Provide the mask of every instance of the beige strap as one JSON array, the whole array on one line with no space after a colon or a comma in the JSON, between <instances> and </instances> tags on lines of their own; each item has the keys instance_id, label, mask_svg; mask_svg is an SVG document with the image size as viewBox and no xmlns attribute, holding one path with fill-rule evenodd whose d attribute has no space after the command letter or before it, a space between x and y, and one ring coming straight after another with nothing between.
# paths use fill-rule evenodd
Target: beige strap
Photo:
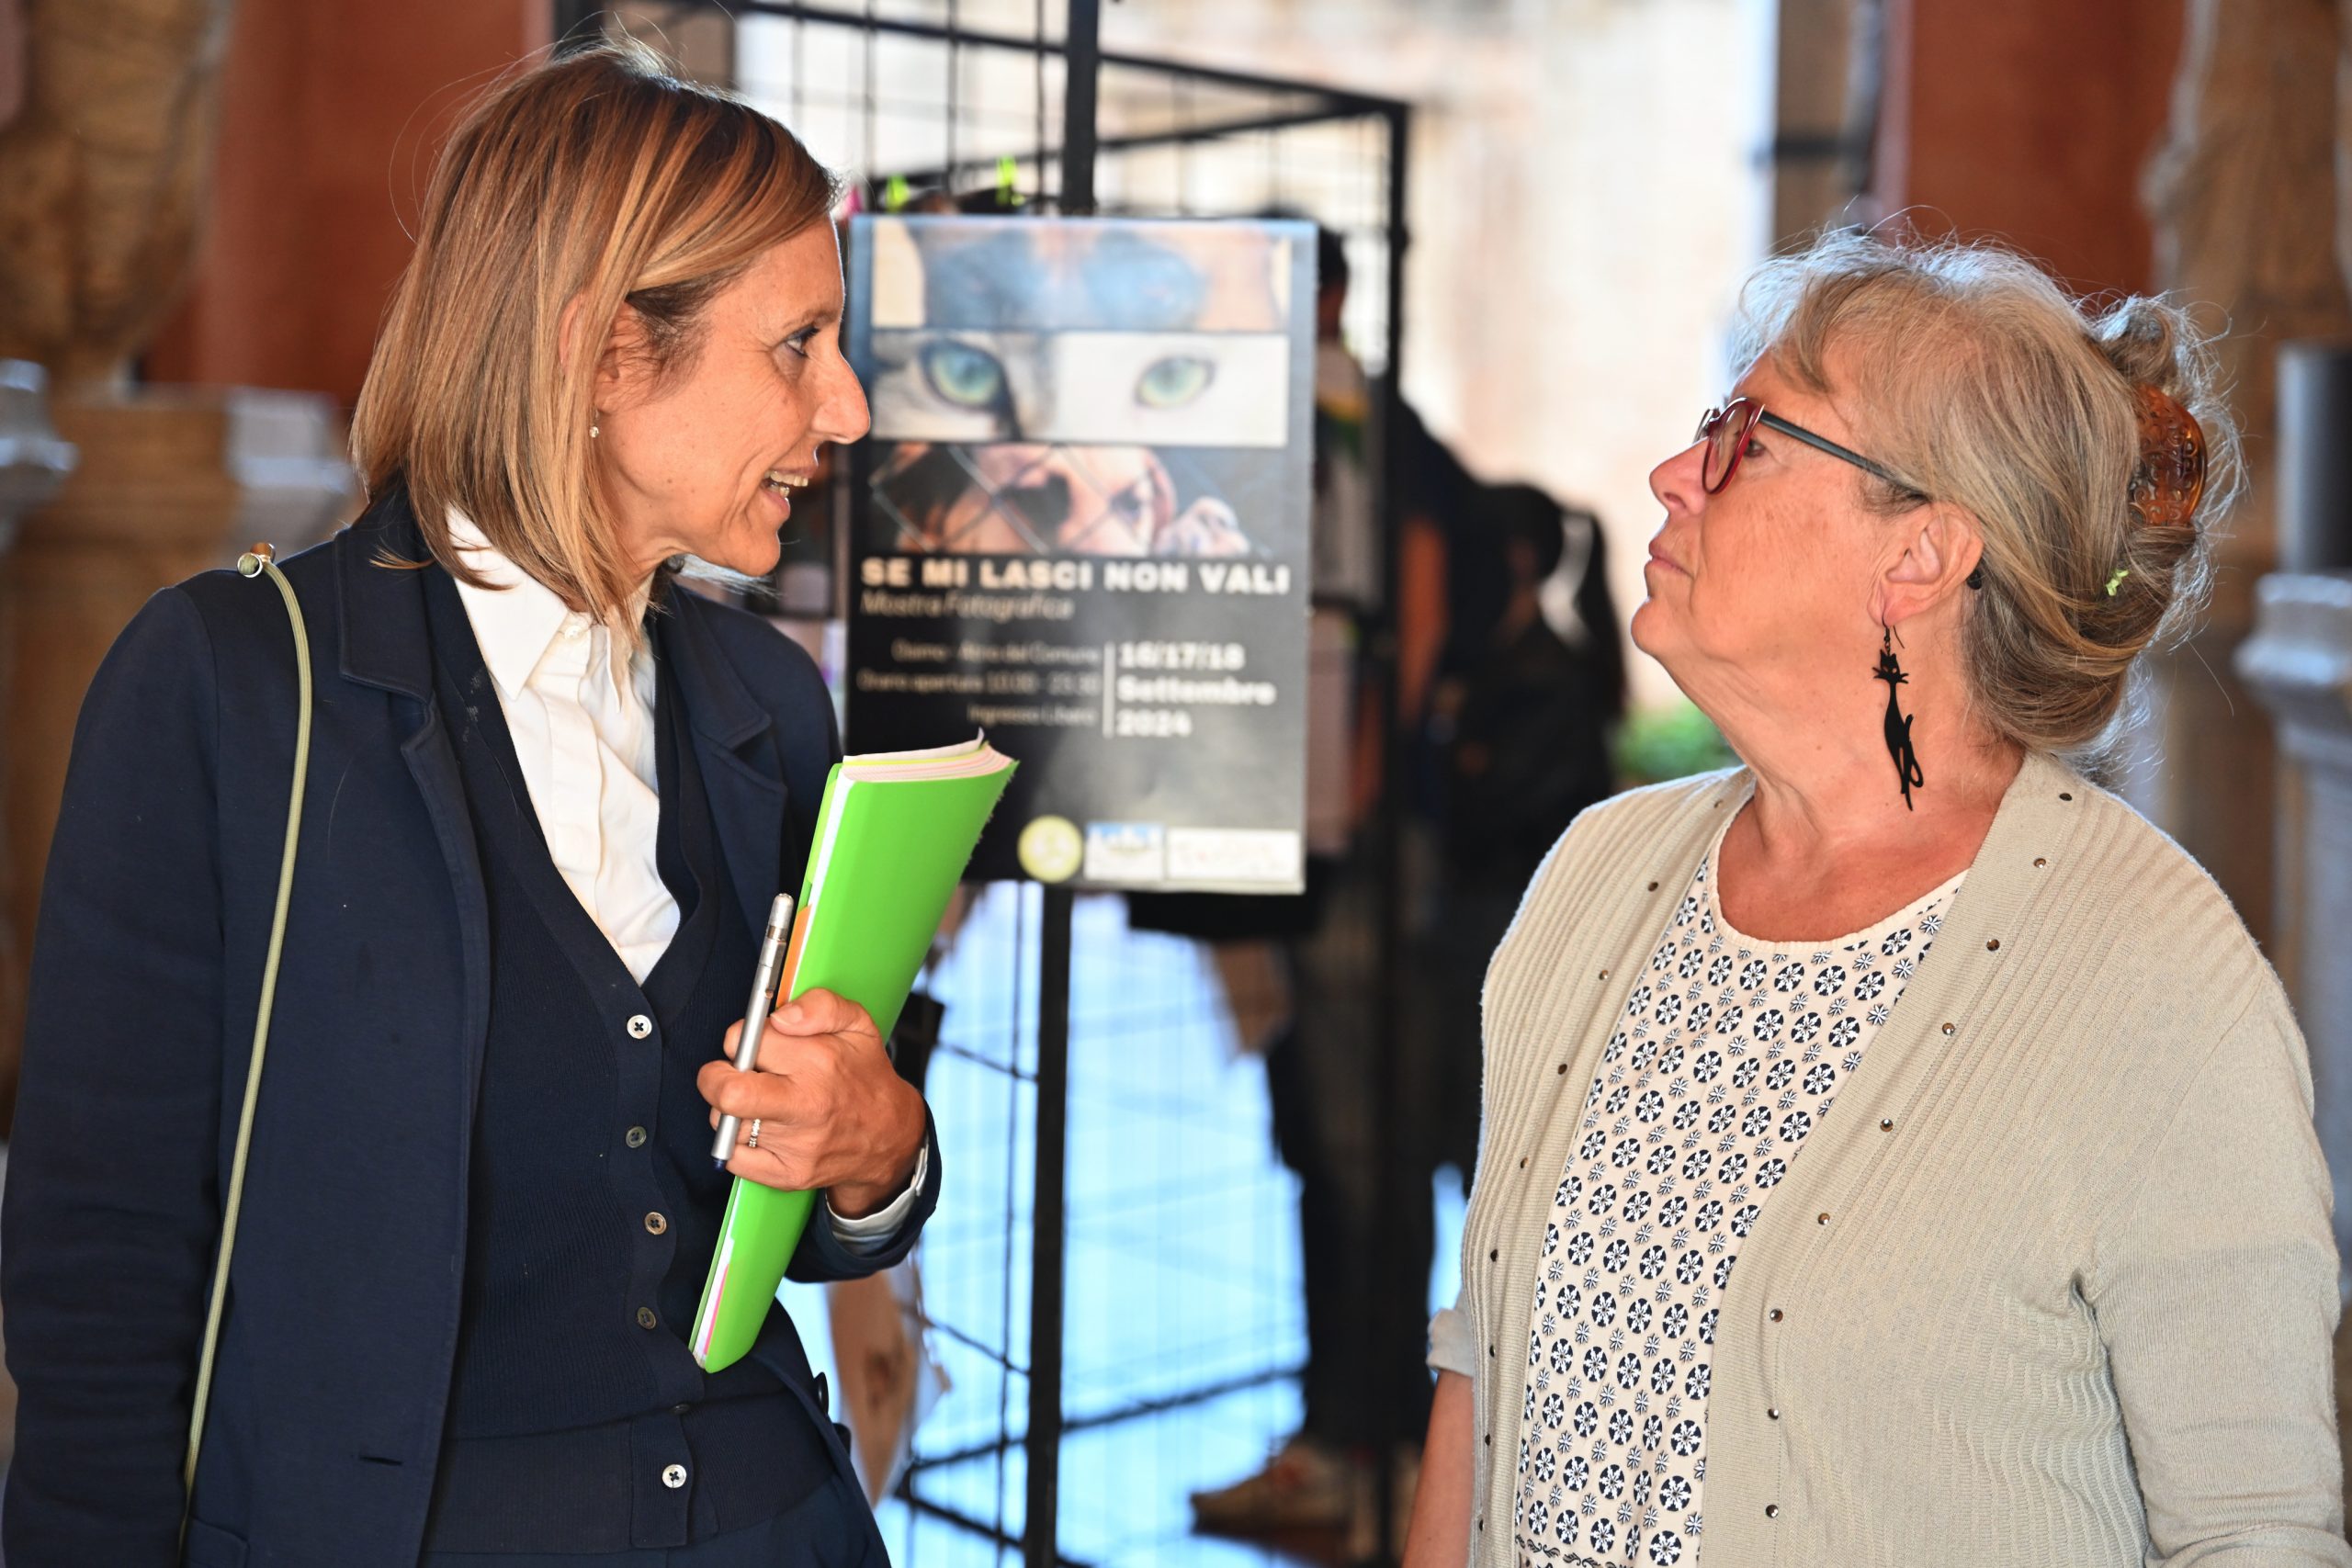
<instances>
[{"instance_id":1,"label":"beige strap","mask_svg":"<svg viewBox=\"0 0 2352 1568\"><path fill-rule=\"evenodd\" d=\"M248 579L266 572L284 600L293 633L299 694L298 728L280 873L239 1122L223 1209L223 1220L200 1351L183 1472L184 1496L180 1538L185 1541L230 1273L258 1091L261 1081L296 861L311 734L312 679L306 625L296 594L274 559L274 548L259 543L239 559L236 569Z\"/></svg>"}]
</instances>

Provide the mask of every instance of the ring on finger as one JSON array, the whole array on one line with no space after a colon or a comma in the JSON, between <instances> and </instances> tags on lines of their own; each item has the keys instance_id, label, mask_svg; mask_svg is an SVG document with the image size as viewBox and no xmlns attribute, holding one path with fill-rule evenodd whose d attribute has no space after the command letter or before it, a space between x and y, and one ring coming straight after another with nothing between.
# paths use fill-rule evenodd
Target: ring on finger
<instances>
[{"instance_id":1,"label":"ring on finger","mask_svg":"<svg viewBox=\"0 0 2352 1568\"><path fill-rule=\"evenodd\" d=\"M746 1143L747 1147L756 1149L759 1144L759 1139L762 1123L761 1119L754 1118L750 1124L749 1132Z\"/></svg>"}]
</instances>

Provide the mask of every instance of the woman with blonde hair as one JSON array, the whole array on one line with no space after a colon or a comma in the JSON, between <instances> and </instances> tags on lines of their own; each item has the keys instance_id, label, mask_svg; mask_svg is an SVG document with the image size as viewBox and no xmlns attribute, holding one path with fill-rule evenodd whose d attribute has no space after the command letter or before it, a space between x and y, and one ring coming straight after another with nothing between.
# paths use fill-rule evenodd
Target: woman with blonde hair
<instances>
[{"instance_id":1,"label":"woman with blonde hair","mask_svg":"<svg viewBox=\"0 0 2352 1568\"><path fill-rule=\"evenodd\" d=\"M722 1064L772 896L797 887L826 770L840 751L827 694L810 660L758 619L676 587L684 562L763 574L820 445L863 434L865 404L839 347L842 288L828 175L784 127L625 48L598 48L535 67L488 94L445 148L356 413L354 438L370 503L352 528L288 563L318 679L300 852L198 1467L184 1490L182 1454L274 901L299 705L286 608L268 588L214 572L157 593L117 644L85 702L40 916L5 1222L6 1353L22 1396L4 1522L13 1568L634 1564L879 1563L881 1544L787 1314L774 1310L749 1359L706 1375L684 1342L733 1175L825 1195L792 1264L803 1280L865 1274L902 1258L937 1198L938 1158L925 1110L854 1005L815 993L771 1026L756 1075ZM725 1171L709 1159L714 1105L742 1117L748 1136Z\"/></svg>"},{"instance_id":2,"label":"woman with blonde hair","mask_svg":"<svg viewBox=\"0 0 2352 1568\"><path fill-rule=\"evenodd\" d=\"M2140 656L2188 626L2234 475L2235 445L2198 335L2181 311L2145 299L2078 306L2030 264L1995 249L1842 236L1766 265L1747 291L1736 393L1651 479L1663 511L1632 633L1731 740L1744 768L1625 795L1584 813L1539 871L1488 972L1482 1143L1456 1303L1431 1325L1438 1382L1408 1563L2136 1567L2144 1562L2347 1565L2330 1359L2339 1276L2304 1045L2279 985L2219 889L2178 848L2068 762L2114 735Z\"/></svg>"}]
</instances>

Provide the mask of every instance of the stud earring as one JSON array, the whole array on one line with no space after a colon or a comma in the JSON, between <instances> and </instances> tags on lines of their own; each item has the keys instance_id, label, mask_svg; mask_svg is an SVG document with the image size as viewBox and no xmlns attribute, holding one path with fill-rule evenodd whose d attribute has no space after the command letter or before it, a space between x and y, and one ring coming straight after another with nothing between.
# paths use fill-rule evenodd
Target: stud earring
<instances>
[{"instance_id":1,"label":"stud earring","mask_svg":"<svg viewBox=\"0 0 2352 1568\"><path fill-rule=\"evenodd\" d=\"M1911 739L1911 728L1916 715L1902 715L1897 703L1897 687L1908 682L1894 651L1891 626L1883 626L1883 647L1872 678L1886 682L1890 692L1883 724L1883 739L1894 763L1906 809L1916 809L1911 797L1912 788L1924 785L1924 778Z\"/></svg>"}]
</instances>

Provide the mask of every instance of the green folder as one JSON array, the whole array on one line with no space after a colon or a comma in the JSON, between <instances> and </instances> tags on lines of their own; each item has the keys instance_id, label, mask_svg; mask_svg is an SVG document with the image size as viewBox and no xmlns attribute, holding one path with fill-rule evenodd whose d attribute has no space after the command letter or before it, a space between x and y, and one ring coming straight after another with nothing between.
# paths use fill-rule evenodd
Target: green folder
<instances>
[{"instance_id":1,"label":"green folder","mask_svg":"<svg viewBox=\"0 0 2352 1568\"><path fill-rule=\"evenodd\" d=\"M1016 765L978 739L944 749L846 757L829 774L784 971L782 992L787 1000L811 988L827 988L864 1007L888 1040L982 829ZM732 1189L689 1345L703 1369L717 1372L746 1355L758 1335L815 1202L815 1194L780 1190L738 1177Z\"/></svg>"}]
</instances>

